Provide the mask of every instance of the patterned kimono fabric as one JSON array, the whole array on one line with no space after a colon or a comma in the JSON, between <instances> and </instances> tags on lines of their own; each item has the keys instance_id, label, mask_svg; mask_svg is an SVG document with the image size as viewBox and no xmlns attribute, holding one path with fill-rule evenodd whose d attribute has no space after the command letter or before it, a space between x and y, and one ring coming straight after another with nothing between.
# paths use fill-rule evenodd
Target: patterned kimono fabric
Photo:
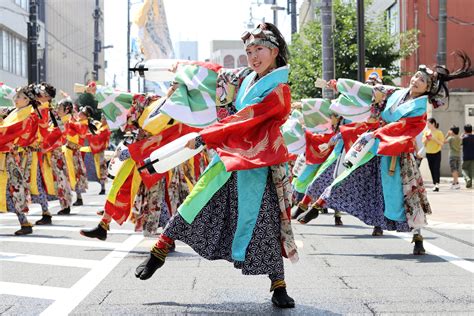
<instances>
[{"instance_id":1,"label":"patterned kimono fabric","mask_svg":"<svg viewBox=\"0 0 474 316\"><path fill-rule=\"evenodd\" d=\"M22 145L29 145L33 140L38 127L38 117L36 113L32 113L32 106L27 106L20 109L16 109L7 116L0 125L0 132L3 136L0 139L0 212L15 212L22 228L14 234L19 235L27 234L32 232L32 226L25 215L28 211L28 184L23 172L24 168L20 166L21 160L18 148L16 144L21 140Z\"/></svg>"},{"instance_id":2,"label":"patterned kimono fabric","mask_svg":"<svg viewBox=\"0 0 474 316\"><path fill-rule=\"evenodd\" d=\"M66 115L62 119L65 126L65 130L67 142L64 148L64 152L66 160L71 188L76 192L78 200L82 200L82 195L88 188L88 184L86 168L80 148L84 143L84 139L88 129L87 120L79 121L73 121L70 115Z\"/></svg>"},{"instance_id":3,"label":"patterned kimono fabric","mask_svg":"<svg viewBox=\"0 0 474 316\"><path fill-rule=\"evenodd\" d=\"M88 175L89 180L95 181L99 182L101 186L101 190L100 194L105 194L105 182L107 179L108 172L107 171L107 163L105 159L105 153L104 153L108 146L110 138L111 133L106 123L103 126L101 122L95 121L95 125L97 128L95 135L88 133L87 138L89 145L86 149L91 149L86 152L84 159Z\"/></svg>"},{"instance_id":4,"label":"patterned kimono fabric","mask_svg":"<svg viewBox=\"0 0 474 316\"><path fill-rule=\"evenodd\" d=\"M355 216L368 225L379 226L383 229L402 231L414 230L414 234L419 234L420 230L426 223L426 215L431 213L422 179L412 153L414 136L423 129L426 118L425 114L427 102L427 96L404 102L408 89L403 89L389 95L381 117L385 123L399 123L381 127L373 133L377 139L376 143L369 153L356 165L346 170L327 187L317 202L320 206L325 205L332 208L341 209Z\"/></svg>"},{"instance_id":5,"label":"patterned kimono fabric","mask_svg":"<svg viewBox=\"0 0 474 316\"><path fill-rule=\"evenodd\" d=\"M5 211L14 212L17 216L21 226L33 226L27 219L26 214L29 210L28 206L27 183L22 171L18 163L20 159L17 153L12 152L10 153L0 153L0 157L2 154L5 158L5 165L0 167L0 174L2 173L7 177L6 188L6 208L2 208L0 211L5 212Z\"/></svg>"},{"instance_id":6,"label":"patterned kimono fabric","mask_svg":"<svg viewBox=\"0 0 474 316\"><path fill-rule=\"evenodd\" d=\"M72 192L68 176L68 172L65 158L60 146L47 153L45 159L45 163L47 163L51 169L54 183L54 197L58 199L62 210L66 209L70 207L72 203Z\"/></svg>"},{"instance_id":7,"label":"patterned kimono fabric","mask_svg":"<svg viewBox=\"0 0 474 316\"><path fill-rule=\"evenodd\" d=\"M243 274L252 275L267 274L273 282L284 282L283 248L293 260L297 260L296 249L287 212L291 202L291 187L285 164L239 171L227 172L222 161L216 155L196 184L193 190L169 222L152 251L156 251L158 257L164 244L168 244L175 240L183 241L193 248L200 256L210 260L223 259L233 263L235 268L241 269ZM275 70L255 82L255 72L245 78L237 95L236 107L238 111L236 117L248 105L261 102L280 83L286 82L288 71L286 66Z\"/></svg>"},{"instance_id":8,"label":"patterned kimono fabric","mask_svg":"<svg viewBox=\"0 0 474 316\"><path fill-rule=\"evenodd\" d=\"M40 148L36 146L23 147L22 158L22 165L24 169L24 175L27 180L29 184L29 192L31 199L31 203L35 203L40 204L42 210L42 214L45 215L51 216L51 215L48 209L48 200L42 173L40 165L40 160L42 159L42 155L40 153Z\"/></svg>"}]
</instances>

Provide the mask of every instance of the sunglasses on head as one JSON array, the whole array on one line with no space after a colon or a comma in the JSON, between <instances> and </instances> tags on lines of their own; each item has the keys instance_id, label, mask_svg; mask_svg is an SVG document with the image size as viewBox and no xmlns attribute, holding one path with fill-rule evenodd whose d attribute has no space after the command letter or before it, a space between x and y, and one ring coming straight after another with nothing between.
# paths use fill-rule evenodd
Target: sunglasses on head
<instances>
[{"instance_id":1,"label":"sunglasses on head","mask_svg":"<svg viewBox=\"0 0 474 316\"><path fill-rule=\"evenodd\" d=\"M419 65L418 70L426 73L429 75L433 75L434 74L433 70L432 70L425 65L423 64L421 65Z\"/></svg>"},{"instance_id":2,"label":"sunglasses on head","mask_svg":"<svg viewBox=\"0 0 474 316\"><path fill-rule=\"evenodd\" d=\"M260 24L253 30L249 32L250 31L245 31L241 36L241 38L244 43L252 36L255 38L266 38L266 36L264 32L263 32L265 28L264 24Z\"/></svg>"}]
</instances>

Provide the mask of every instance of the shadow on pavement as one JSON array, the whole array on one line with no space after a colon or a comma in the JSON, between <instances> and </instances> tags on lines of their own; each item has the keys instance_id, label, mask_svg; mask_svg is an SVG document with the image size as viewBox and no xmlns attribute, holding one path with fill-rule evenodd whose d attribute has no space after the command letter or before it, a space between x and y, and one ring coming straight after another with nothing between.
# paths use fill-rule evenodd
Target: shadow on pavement
<instances>
[{"instance_id":1,"label":"shadow on pavement","mask_svg":"<svg viewBox=\"0 0 474 316\"><path fill-rule=\"evenodd\" d=\"M220 314L227 313L245 315L251 314L272 315L332 315L343 315L341 314L335 313L308 305L296 304L295 308L291 309L281 309L274 307L270 301L267 303L255 303L233 302L225 302L218 304L189 304L173 302L159 302L145 303L142 305L151 306L159 306L182 307L189 308L185 313L194 314Z\"/></svg>"},{"instance_id":2,"label":"shadow on pavement","mask_svg":"<svg viewBox=\"0 0 474 316\"><path fill-rule=\"evenodd\" d=\"M391 260L408 261L416 261L422 263L437 263L446 262L446 260L436 256L428 254L423 255L419 256L416 256L412 254L354 254L332 253L319 253L320 256L336 256L359 257L371 257L377 259Z\"/></svg>"}]
</instances>

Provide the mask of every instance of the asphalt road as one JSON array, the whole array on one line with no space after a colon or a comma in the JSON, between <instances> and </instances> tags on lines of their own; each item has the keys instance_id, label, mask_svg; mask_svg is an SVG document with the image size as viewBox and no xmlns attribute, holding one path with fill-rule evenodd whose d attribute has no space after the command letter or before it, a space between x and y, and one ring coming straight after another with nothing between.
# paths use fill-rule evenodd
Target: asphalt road
<instances>
[{"instance_id":1,"label":"asphalt road","mask_svg":"<svg viewBox=\"0 0 474 316\"><path fill-rule=\"evenodd\" d=\"M169 256L165 265L148 281L135 279L134 270L148 252L154 240L133 232L131 223L120 227L114 224L106 242L87 239L79 235L79 228L96 226L100 218L94 213L103 206L105 197L95 195L100 187L92 182L85 198L86 206L73 208L71 216L53 217L53 226L34 227L34 235L19 237L12 236L18 225L14 214L0 214L0 315L141 315L174 314L281 314L309 315L370 314L473 314L474 272L473 190L450 191L445 183L439 193L428 193L434 212L430 219L431 224L423 231L427 256L412 256L411 235L386 232L382 237L372 238L370 228L348 214L343 216L344 227L334 227L332 214L322 215L316 221L305 226L293 223L301 260L295 264L285 262L288 292L296 301L296 308L289 310L277 310L270 302L269 281L266 276L243 276L226 261L208 261L199 257L186 244L178 243L176 251ZM34 221L40 218L39 205L33 205L29 218ZM54 215L59 209L58 202L51 202L51 209Z\"/></svg>"}]
</instances>

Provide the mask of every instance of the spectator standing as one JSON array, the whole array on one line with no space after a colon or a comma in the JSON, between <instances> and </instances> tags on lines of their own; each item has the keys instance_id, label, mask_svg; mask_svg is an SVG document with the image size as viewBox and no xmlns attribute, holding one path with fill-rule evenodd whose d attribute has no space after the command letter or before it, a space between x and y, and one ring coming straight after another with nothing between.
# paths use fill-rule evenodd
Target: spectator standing
<instances>
[{"instance_id":1,"label":"spectator standing","mask_svg":"<svg viewBox=\"0 0 474 316\"><path fill-rule=\"evenodd\" d=\"M453 125L450 129L446 135L445 142L449 144L449 164L453 179L452 186L449 188L454 189L461 189L459 184L458 179L460 173L461 161L461 143L462 141L459 135L459 127Z\"/></svg>"},{"instance_id":2,"label":"spectator standing","mask_svg":"<svg viewBox=\"0 0 474 316\"><path fill-rule=\"evenodd\" d=\"M441 154L441 150L444 143L444 136L442 132L438 129L439 125L433 117L428 120L428 129L424 132L422 141L425 146L426 153L426 157L428 161L429 167L431 173L434 186L433 191L438 193L439 189L440 177Z\"/></svg>"},{"instance_id":3,"label":"spectator standing","mask_svg":"<svg viewBox=\"0 0 474 316\"><path fill-rule=\"evenodd\" d=\"M472 188L472 181L474 174L474 136L472 133L472 125L467 123L464 127L464 133L462 139L463 162L462 167L463 174L466 182L466 188Z\"/></svg>"}]
</instances>

